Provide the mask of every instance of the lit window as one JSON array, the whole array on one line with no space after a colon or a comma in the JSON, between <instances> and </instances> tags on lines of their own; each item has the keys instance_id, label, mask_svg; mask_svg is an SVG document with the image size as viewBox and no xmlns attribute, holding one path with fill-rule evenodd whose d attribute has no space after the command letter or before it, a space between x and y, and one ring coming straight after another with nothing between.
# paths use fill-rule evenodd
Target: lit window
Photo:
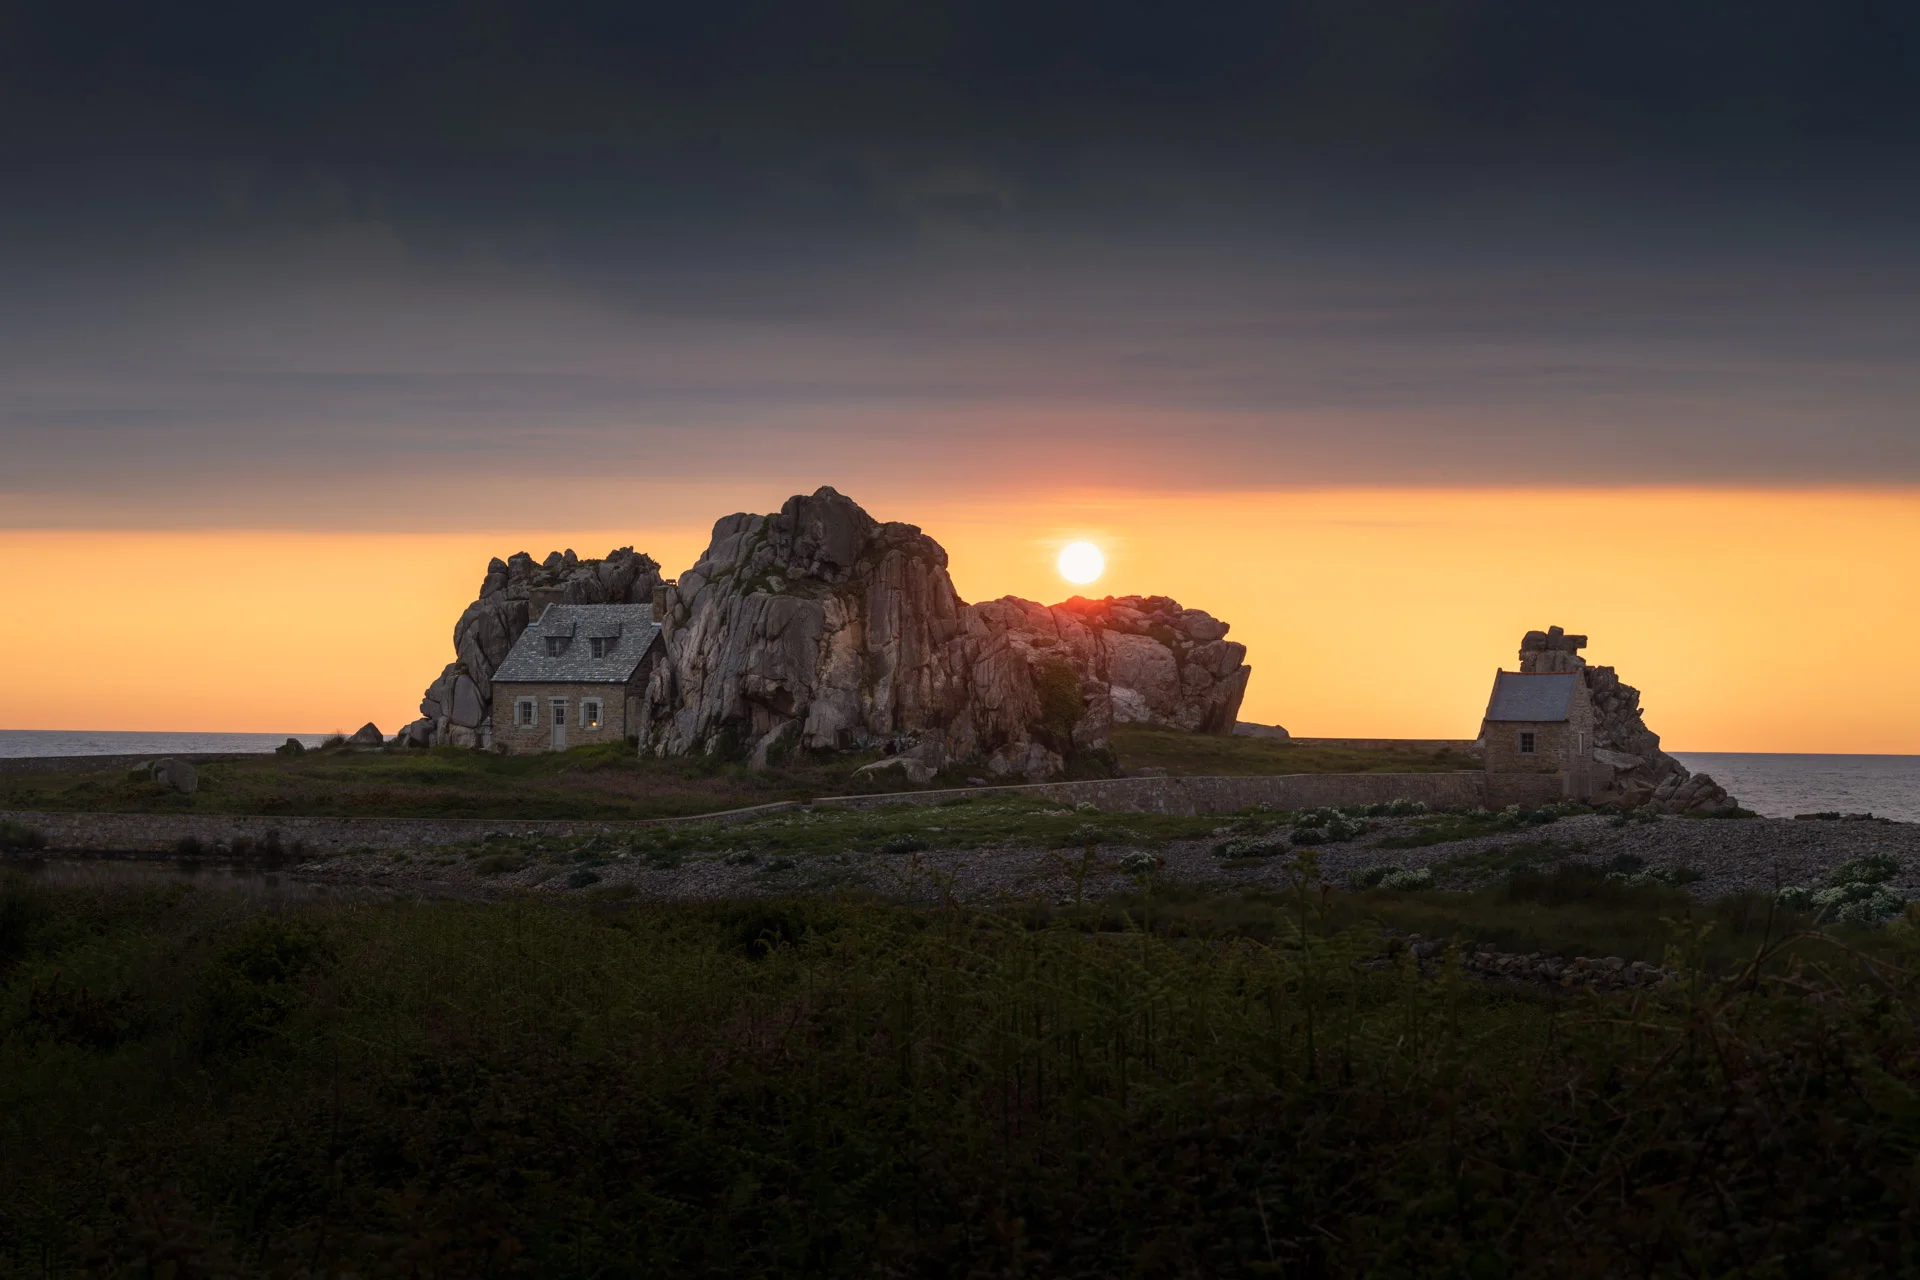
<instances>
[{"instance_id":1,"label":"lit window","mask_svg":"<svg viewBox=\"0 0 1920 1280\"><path fill-rule=\"evenodd\" d=\"M1520 754L1535 754L1536 736L1534 732L1522 730L1519 734L1519 743L1518 750Z\"/></svg>"},{"instance_id":2,"label":"lit window","mask_svg":"<svg viewBox=\"0 0 1920 1280\"><path fill-rule=\"evenodd\" d=\"M516 724L521 727L531 727L537 724L537 713L535 700L530 699L521 699L516 702Z\"/></svg>"},{"instance_id":3,"label":"lit window","mask_svg":"<svg viewBox=\"0 0 1920 1280\"><path fill-rule=\"evenodd\" d=\"M581 724L584 729L597 729L601 727L601 702L597 700L583 700L581 707Z\"/></svg>"}]
</instances>

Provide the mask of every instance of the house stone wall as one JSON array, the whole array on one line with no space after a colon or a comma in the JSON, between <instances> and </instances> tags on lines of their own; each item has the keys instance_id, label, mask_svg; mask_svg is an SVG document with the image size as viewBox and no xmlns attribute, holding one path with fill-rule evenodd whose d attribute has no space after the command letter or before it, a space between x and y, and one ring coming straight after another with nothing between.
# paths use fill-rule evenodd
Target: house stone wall
<instances>
[{"instance_id":1,"label":"house stone wall","mask_svg":"<svg viewBox=\"0 0 1920 1280\"><path fill-rule=\"evenodd\" d=\"M1558 774L1566 767L1571 739L1568 723L1562 722L1522 722L1500 721L1487 723L1484 756L1488 773L1517 774ZM1535 752L1530 755L1520 753L1518 744L1521 731L1535 733Z\"/></svg>"},{"instance_id":2,"label":"house stone wall","mask_svg":"<svg viewBox=\"0 0 1920 1280\"><path fill-rule=\"evenodd\" d=\"M559 696L567 700L568 722L566 728L568 748L606 742L621 742L634 731L629 718L638 694L644 687L644 674L636 679L641 683L518 683L498 682L494 683L492 744L512 754L550 751L552 741L551 700ZM582 728L578 713L583 699L597 698L602 704L602 726L594 731ZM538 723L533 727L522 727L515 724L514 709L518 699L533 697L538 705Z\"/></svg>"}]
</instances>

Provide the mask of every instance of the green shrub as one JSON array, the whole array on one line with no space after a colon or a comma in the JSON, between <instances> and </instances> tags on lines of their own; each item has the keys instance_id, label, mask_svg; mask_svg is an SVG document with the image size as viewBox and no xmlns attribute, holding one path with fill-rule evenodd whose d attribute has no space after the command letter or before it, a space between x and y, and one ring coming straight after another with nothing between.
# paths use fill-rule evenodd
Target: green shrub
<instances>
[{"instance_id":1,"label":"green shrub","mask_svg":"<svg viewBox=\"0 0 1920 1280\"><path fill-rule=\"evenodd\" d=\"M517 852L497 852L481 856L472 864L476 873L485 876L491 876L516 872L525 868L529 864L526 856Z\"/></svg>"},{"instance_id":2,"label":"green shrub","mask_svg":"<svg viewBox=\"0 0 1920 1280\"><path fill-rule=\"evenodd\" d=\"M215 1054L244 1051L275 1029L306 997L300 981L328 963L334 953L324 937L311 925L296 918L268 915L251 920L220 952L203 980L195 1030L201 1052Z\"/></svg>"},{"instance_id":3,"label":"green shrub","mask_svg":"<svg viewBox=\"0 0 1920 1280\"><path fill-rule=\"evenodd\" d=\"M1163 860L1155 854L1143 851L1135 851L1124 856L1119 863L1119 869L1124 873L1132 875L1141 875L1150 874L1158 869L1162 864Z\"/></svg>"},{"instance_id":4,"label":"green shrub","mask_svg":"<svg viewBox=\"0 0 1920 1280\"><path fill-rule=\"evenodd\" d=\"M582 868L574 871L569 875L566 882L568 887L574 889L581 889L600 882L602 878L597 872L586 868Z\"/></svg>"},{"instance_id":5,"label":"green shrub","mask_svg":"<svg viewBox=\"0 0 1920 1280\"><path fill-rule=\"evenodd\" d=\"M11 852L32 851L45 848L47 841L45 834L38 829L11 821L0 821L0 852Z\"/></svg>"},{"instance_id":6,"label":"green shrub","mask_svg":"<svg viewBox=\"0 0 1920 1280\"><path fill-rule=\"evenodd\" d=\"M1397 868L1390 871L1379 880L1379 887L1394 890L1415 890L1431 888L1434 883L1434 875L1430 868Z\"/></svg>"},{"instance_id":7,"label":"green shrub","mask_svg":"<svg viewBox=\"0 0 1920 1280\"><path fill-rule=\"evenodd\" d=\"M1263 835L1255 835L1226 840L1215 845L1212 850L1213 856L1227 859L1272 857L1288 853L1291 846L1289 837L1275 832Z\"/></svg>"},{"instance_id":8,"label":"green shrub","mask_svg":"<svg viewBox=\"0 0 1920 1280\"><path fill-rule=\"evenodd\" d=\"M902 855L929 850L932 846L925 840L908 833L899 833L888 838L879 845L879 852L885 854Z\"/></svg>"},{"instance_id":9,"label":"green shrub","mask_svg":"<svg viewBox=\"0 0 1920 1280\"><path fill-rule=\"evenodd\" d=\"M1898 893L1883 886L1900 870L1901 861L1892 855L1874 854L1843 863L1830 874L1827 885L1819 890L1797 885L1784 888L1775 896L1780 905L1793 910L1817 911L1839 923L1860 927L1870 927L1905 911L1907 901Z\"/></svg>"},{"instance_id":10,"label":"green shrub","mask_svg":"<svg viewBox=\"0 0 1920 1280\"><path fill-rule=\"evenodd\" d=\"M1077 674L1072 665L1060 658L1048 658L1038 669L1035 679L1039 705L1040 726L1048 731L1060 742L1071 742L1072 732L1084 713L1085 706Z\"/></svg>"},{"instance_id":11,"label":"green shrub","mask_svg":"<svg viewBox=\"0 0 1920 1280\"><path fill-rule=\"evenodd\" d=\"M1900 858L1886 854L1873 854L1844 862L1830 874L1829 883L1833 885L1854 884L1877 884L1886 882L1898 874L1901 867Z\"/></svg>"}]
</instances>

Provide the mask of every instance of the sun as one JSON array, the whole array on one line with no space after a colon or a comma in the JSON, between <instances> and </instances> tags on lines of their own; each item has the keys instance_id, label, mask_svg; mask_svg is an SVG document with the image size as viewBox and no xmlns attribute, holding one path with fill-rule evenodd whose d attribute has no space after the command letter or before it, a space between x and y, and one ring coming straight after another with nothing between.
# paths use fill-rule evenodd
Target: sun
<instances>
[{"instance_id":1,"label":"sun","mask_svg":"<svg viewBox=\"0 0 1920 1280\"><path fill-rule=\"evenodd\" d=\"M1088 584L1099 578L1104 570L1104 557L1099 548L1090 543L1082 541L1072 543L1061 550L1056 564L1062 577L1075 584Z\"/></svg>"}]
</instances>

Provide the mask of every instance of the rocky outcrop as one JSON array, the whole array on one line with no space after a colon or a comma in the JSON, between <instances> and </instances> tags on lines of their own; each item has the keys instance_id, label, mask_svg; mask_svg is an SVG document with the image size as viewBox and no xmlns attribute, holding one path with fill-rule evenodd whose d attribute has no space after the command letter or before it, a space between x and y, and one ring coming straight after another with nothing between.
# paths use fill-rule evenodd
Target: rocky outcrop
<instances>
[{"instance_id":1,"label":"rocky outcrop","mask_svg":"<svg viewBox=\"0 0 1920 1280\"><path fill-rule=\"evenodd\" d=\"M660 579L658 563L628 546L611 552L604 559L580 559L572 549L552 552L540 563L524 552L491 561L476 600L468 606L454 626L455 658L426 691L420 706L421 718L402 728L398 739L406 745L422 747L439 744L478 746L481 728L491 720L491 678L517 639L548 604L650 603Z\"/></svg>"},{"instance_id":2,"label":"rocky outcrop","mask_svg":"<svg viewBox=\"0 0 1920 1280\"><path fill-rule=\"evenodd\" d=\"M914 525L877 522L849 498L824 487L768 515L734 514L717 522L707 551L675 584L662 584L658 563L625 547L596 562L557 552L538 565L525 553L491 563L478 597L454 627L456 657L426 691L419 719L401 729L405 745L477 745L491 714L491 678L520 634L548 603L656 603L668 654L650 676L637 729L643 749L666 755L710 753L744 756L756 768L777 764L797 750L883 750L871 777L922 782L962 762L994 775L1045 778L1075 758L1101 755L1114 724L1143 723L1219 734L1231 733L1248 678L1244 646L1226 639L1227 624L1165 597L1077 598L1049 607L1011 597L975 605L961 601L948 575L946 551Z\"/></svg>"},{"instance_id":3,"label":"rocky outcrop","mask_svg":"<svg viewBox=\"0 0 1920 1280\"><path fill-rule=\"evenodd\" d=\"M790 499L776 515L732 515L717 522L709 548L695 565L664 593L668 661L655 669L646 697L645 745L662 754L742 751L755 765L776 763L794 750L883 749L902 776L919 777L968 761L991 773L1039 778L1059 772L1071 757L1102 752L1113 724L1137 722L1215 733L1230 733L1248 679L1244 646L1225 640L1228 625L1163 597L1076 599L1050 607L1010 597L973 606L961 601L949 578L945 550L913 525L879 522L833 489Z\"/></svg>"},{"instance_id":4,"label":"rocky outcrop","mask_svg":"<svg viewBox=\"0 0 1920 1280\"><path fill-rule=\"evenodd\" d=\"M1570 635L1558 626L1544 631L1528 631L1523 638L1519 654L1521 672L1534 673L1578 672L1583 676L1593 706L1595 718L1593 765L1606 772L1611 780L1596 799L1628 808L1649 806L1659 812L1678 813L1732 808L1737 802L1707 774L1694 774L1660 749L1660 737L1643 722L1637 689L1622 682L1613 668L1589 665L1579 652L1589 643L1585 635Z\"/></svg>"}]
</instances>

